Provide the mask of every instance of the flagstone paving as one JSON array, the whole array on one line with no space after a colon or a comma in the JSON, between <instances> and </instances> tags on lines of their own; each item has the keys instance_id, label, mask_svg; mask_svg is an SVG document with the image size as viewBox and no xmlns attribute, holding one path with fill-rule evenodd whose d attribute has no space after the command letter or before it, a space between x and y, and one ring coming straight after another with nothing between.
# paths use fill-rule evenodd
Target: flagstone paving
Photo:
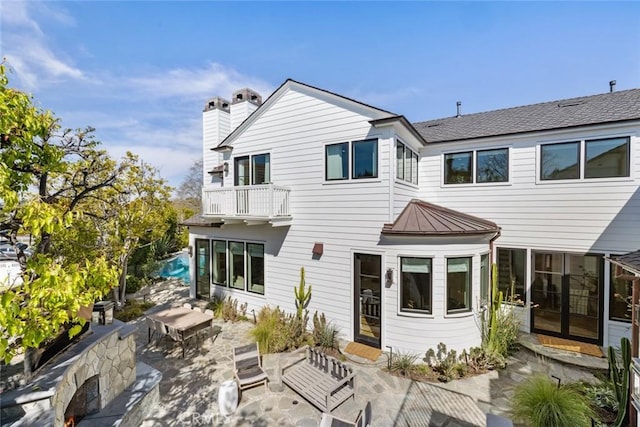
<instances>
[{"instance_id":1,"label":"flagstone paving","mask_svg":"<svg viewBox=\"0 0 640 427\"><path fill-rule=\"evenodd\" d=\"M137 346L138 360L147 363L164 374L160 386L160 401L143 423L142 427L211 425L248 426L317 426L322 413L280 382L280 368L304 355L304 350L282 354L268 354L263 357L263 365L270 378L269 387L259 386L243 391L237 411L227 419L218 412L217 395L221 382L233 379L232 347L251 342L249 331L253 325L250 321L233 323L214 320L223 332L213 338L203 337L188 347L185 359L181 358L181 349L167 338L147 343L147 330L143 318L131 323L138 325ZM485 413L489 412L507 416L510 409L509 399L513 389L518 382L535 372L540 372L557 376L563 381L594 378L590 372L560 364L537 356L528 350L521 350L510 359L508 369L442 384L416 382L390 375L382 370L387 362L384 353L375 363L353 356L348 362L356 373L356 398L349 400L335 410L334 414L353 421L368 400L372 402L373 426L440 426L445 427L485 425ZM151 299L158 304L151 311L188 301L188 288L169 281L151 295Z\"/></svg>"}]
</instances>

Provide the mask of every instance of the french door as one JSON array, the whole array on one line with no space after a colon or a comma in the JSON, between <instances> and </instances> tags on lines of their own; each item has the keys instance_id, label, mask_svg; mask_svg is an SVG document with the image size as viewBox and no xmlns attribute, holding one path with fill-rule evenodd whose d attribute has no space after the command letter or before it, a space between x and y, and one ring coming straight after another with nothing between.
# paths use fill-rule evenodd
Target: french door
<instances>
[{"instance_id":1,"label":"french door","mask_svg":"<svg viewBox=\"0 0 640 427\"><path fill-rule=\"evenodd\" d=\"M532 312L532 332L599 344L603 343L602 318L604 305L603 292L604 287L603 260L602 255L592 254L570 254L555 252L543 252L533 251L532 256L532 284L531 288Z\"/></svg>"},{"instance_id":2,"label":"french door","mask_svg":"<svg viewBox=\"0 0 640 427\"><path fill-rule=\"evenodd\" d=\"M195 239L195 266L196 270L195 274L196 278L196 298L203 299L210 299L210 247L209 240L201 239Z\"/></svg>"},{"instance_id":3,"label":"french door","mask_svg":"<svg viewBox=\"0 0 640 427\"><path fill-rule=\"evenodd\" d=\"M369 345L377 348L381 348L381 255L376 255L356 253L354 256L354 315L354 341Z\"/></svg>"}]
</instances>

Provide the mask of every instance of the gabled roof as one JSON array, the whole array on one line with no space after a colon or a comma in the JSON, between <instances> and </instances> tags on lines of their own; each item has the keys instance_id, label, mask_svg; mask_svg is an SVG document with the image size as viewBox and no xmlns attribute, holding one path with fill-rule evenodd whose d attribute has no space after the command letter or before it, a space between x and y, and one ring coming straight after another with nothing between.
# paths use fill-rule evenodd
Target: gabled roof
<instances>
[{"instance_id":1,"label":"gabled roof","mask_svg":"<svg viewBox=\"0 0 640 427\"><path fill-rule=\"evenodd\" d=\"M345 102L366 110L373 118L372 125L380 124L379 120L391 119L391 121L398 121L402 125L407 127L409 131L424 143L422 137L412 125L403 116L390 112L333 92L306 84L289 78L279 87L250 115L217 146L212 149L217 151L230 148L232 143L244 130L267 110L288 89L294 87L305 89Z\"/></svg>"},{"instance_id":2,"label":"gabled roof","mask_svg":"<svg viewBox=\"0 0 640 427\"><path fill-rule=\"evenodd\" d=\"M427 142L438 142L455 141L494 136L505 135L599 124L621 122L640 119L640 89L627 90L555 101L485 112L414 123L413 125Z\"/></svg>"},{"instance_id":3,"label":"gabled roof","mask_svg":"<svg viewBox=\"0 0 640 427\"><path fill-rule=\"evenodd\" d=\"M611 262L636 275L640 277L640 250L632 252L623 255L613 256L608 258Z\"/></svg>"},{"instance_id":4,"label":"gabled roof","mask_svg":"<svg viewBox=\"0 0 640 427\"><path fill-rule=\"evenodd\" d=\"M393 224L387 224L383 226L382 234L428 236L475 235L490 234L499 232L500 228L493 222L417 199L412 199L403 210Z\"/></svg>"}]
</instances>

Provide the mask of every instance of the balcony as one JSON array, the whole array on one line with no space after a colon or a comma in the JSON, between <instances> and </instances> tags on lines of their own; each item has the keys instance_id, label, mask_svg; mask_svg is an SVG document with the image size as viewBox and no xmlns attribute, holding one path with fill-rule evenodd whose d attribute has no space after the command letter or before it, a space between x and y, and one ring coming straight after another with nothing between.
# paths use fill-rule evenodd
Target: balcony
<instances>
[{"instance_id":1,"label":"balcony","mask_svg":"<svg viewBox=\"0 0 640 427\"><path fill-rule=\"evenodd\" d=\"M248 186L238 186L203 190L203 216L210 217L217 219L226 224L241 223L252 225L270 223L274 226L290 225L291 221L289 198L290 189L272 184Z\"/></svg>"}]
</instances>

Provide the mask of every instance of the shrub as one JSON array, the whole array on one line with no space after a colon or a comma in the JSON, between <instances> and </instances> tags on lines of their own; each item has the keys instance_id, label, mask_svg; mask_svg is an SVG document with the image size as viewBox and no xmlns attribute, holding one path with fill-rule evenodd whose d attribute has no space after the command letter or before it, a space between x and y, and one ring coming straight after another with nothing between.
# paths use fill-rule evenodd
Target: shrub
<instances>
[{"instance_id":1,"label":"shrub","mask_svg":"<svg viewBox=\"0 0 640 427\"><path fill-rule=\"evenodd\" d=\"M560 385L546 377L541 375L534 375L516 386L512 402L514 417L525 424L538 427L589 426L594 415L587 398L578 392L575 387Z\"/></svg>"},{"instance_id":2,"label":"shrub","mask_svg":"<svg viewBox=\"0 0 640 427\"><path fill-rule=\"evenodd\" d=\"M235 322L241 320L247 320L246 313L247 307L247 303L241 304L238 307L238 301L229 297L225 299L215 297L207 306L207 308L213 310L215 318L221 318L225 321L230 321Z\"/></svg>"},{"instance_id":3,"label":"shrub","mask_svg":"<svg viewBox=\"0 0 640 427\"><path fill-rule=\"evenodd\" d=\"M324 313L319 315L316 311L313 318L313 329L312 336L314 345L326 350L327 349L333 349L337 350L339 348L338 343L337 336L339 332L339 328L330 322L327 322Z\"/></svg>"},{"instance_id":4,"label":"shrub","mask_svg":"<svg viewBox=\"0 0 640 427\"><path fill-rule=\"evenodd\" d=\"M256 318L256 324L250 332L253 338L255 339L263 353L281 352L298 348L307 342L308 336L306 329L306 325L308 321L308 315L305 313L301 319L296 314L287 314L278 307L274 309L266 306L261 309Z\"/></svg>"},{"instance_id":5,"label":"shrub","mask_svg":"<svg viewBox=\"0 0 640 427\"><path fill-rule=\"evenodd\" d=\"M143 302L135 300L127 300L124 308L121 310L114 311L114 317L119 320L124 322L128 322L132 320L136 319L142 316L144 312L155 305L154 303L150 302Z\"/></svg>"},{"instance_id":6,"label":"shrub","mask_svg":"<svg viewBox=\"0 0 640 427\"><path fill-rule=\"evenodd\" d=\"M401 375L405 377L410 375L412 372L416 371L416 367L415 363L419 356L414 354L408 353L399 353L393 357L390 368L391 372L399 373Z\"/></svg>"}]
</instances>

